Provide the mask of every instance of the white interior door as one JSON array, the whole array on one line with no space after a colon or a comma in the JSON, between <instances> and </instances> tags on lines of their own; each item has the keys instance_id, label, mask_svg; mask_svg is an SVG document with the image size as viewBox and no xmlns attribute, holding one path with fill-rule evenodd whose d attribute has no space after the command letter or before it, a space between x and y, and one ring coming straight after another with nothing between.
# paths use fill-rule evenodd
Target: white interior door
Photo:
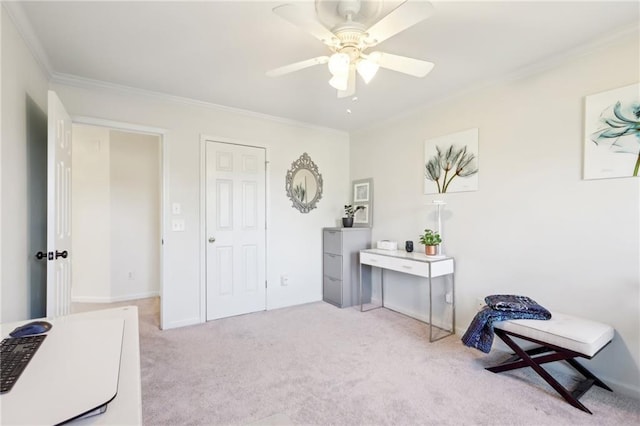
<instances>
[{"instance_id":1,"label":"white interior door","mask_svg":"<svg viewBox=\"0 0 640 426\"><path fill-rule=\"evenodd\" d=\"M266 309L265 222L265 149L259 148L216 142L206 142L206 300L207 320L260 311Z\"/></svg>"},{"instance_id":2,"label":"white interior door","mask_svg":"<svg viewBox=\"0 0 640 426\"><path fill-rule=\"evenodd\" d=\"M47 153L48 159L47 174L47 310L47 317L54 317L70 313L71 297L71 257L70 253L71 243L71 119L55 92L48 91L48 146Z\"/></svg>"}]
</instances>

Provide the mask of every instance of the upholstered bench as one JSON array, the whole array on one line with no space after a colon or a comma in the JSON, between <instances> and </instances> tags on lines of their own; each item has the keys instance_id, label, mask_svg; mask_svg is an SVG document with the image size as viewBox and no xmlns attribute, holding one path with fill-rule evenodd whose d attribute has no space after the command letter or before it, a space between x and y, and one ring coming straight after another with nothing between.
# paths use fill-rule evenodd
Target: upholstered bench
<instances>
[{"instance_id":1,"label":"upholstered bench","mask_svg":"<svg viewBox=\"0 0 640 426\"><path fill-rule=\"evenodd\" d=\"M586 412L592 414L578 399L594 385L612 391L609 387L583 366L575 358L580 357L590 359L597 355L614 337L614 329L610 326L597 322L559 313L552 313L552 318L548 320L541 320L519 319L497 322L493 323L495 334L502 340L514 351L513 356L501 364L493 367L488 367L487 370L497 373L526 367L530 367L560 394L570 404ZM573 391L569 391L548 373L541 364L564 360L586 378ZM536 348L525 350L520 347L511 337L515 337L537 344Z\"/></svg>"}]
</instances>

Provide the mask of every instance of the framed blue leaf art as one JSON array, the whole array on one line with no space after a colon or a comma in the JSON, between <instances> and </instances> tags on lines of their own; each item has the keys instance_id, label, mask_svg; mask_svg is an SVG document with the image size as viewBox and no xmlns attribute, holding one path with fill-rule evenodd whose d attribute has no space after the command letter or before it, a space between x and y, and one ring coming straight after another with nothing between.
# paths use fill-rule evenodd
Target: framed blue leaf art
<instances>
[{"instance_id":1,"label":"framed blue leaf art","mask_svg":"<svg viewBox=\"0 0 640 426\"><path fill-rule=\"evenodd\" d=\"M583 174L584 179L596 179L640 176L640 83L638 83L585 97L584 165Z\"/></svg>"}]
</instances>

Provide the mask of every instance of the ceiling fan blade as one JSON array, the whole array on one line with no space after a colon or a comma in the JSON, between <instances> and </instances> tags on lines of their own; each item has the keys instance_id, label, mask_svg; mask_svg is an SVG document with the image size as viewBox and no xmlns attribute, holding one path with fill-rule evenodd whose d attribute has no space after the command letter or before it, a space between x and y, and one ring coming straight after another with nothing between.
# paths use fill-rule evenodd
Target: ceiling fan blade
<instances>
[{"instance_id":1,"label":"ceiling fan blade","mask_svg":"<svg viewBox=\"0 0 640 426\"><path fill-rule=\"evenodd\" d=\"M378 62L380 67L403 73L417 77L424 77L434 68L435 64L431 62L416 59L408 57L395 55L387 53L380 52L380 56Z\"/></svg>"},{"instance_id":2,"label":"ceiling fan blade","mask_svg":"<svg viewBox=\"0 0 640 426\"><path fill-rule=\"evenodd\" d=\"M350 68L348 80L347 85L347 90L341 91L343 90L338 90L337 97L342 98L349 97L354 95L356 90L356 69L353 65Z\"/></svg>"},{"instance_id":3,"label":"ceiling fan blade","mask_svg":"<svg viewBox=\"0 0 640 426\"><path fill-rule=\"evenodd\" d=\"M284 4L273 9L273 12L285 20L309 33L324 43L330 46L334 46L338 41L332 32L330 31L319 22L315 13L315 9L305 8L290 4Z\"/></svg>"},{"instance_id":4,"label":"ceiling fan blade","mask_svg":"<svg viewBox=\"0 0 640 426\"><path fill-rule=\"evenodd\" d=\"M266 75L270 77L276 77L280 76L307 68L315 65L324 64L328 63L330 57L326 56L322 56L314 58L294 63L283 66L266 72Z\"/></svg>"},{"instance_id":5,"label":"ceiling fan blade","mask_svg":"<svg viewBox=\"0 0 640 426\"><path fill-rule=\"evenodd\" d=\"M409 0L402 3L379 21L368 29L368 36L366 41L369 46L373 46L405 30L429 17L433 12L434 8L430 2L423 0Z\"/></svg>"}]
</instances>

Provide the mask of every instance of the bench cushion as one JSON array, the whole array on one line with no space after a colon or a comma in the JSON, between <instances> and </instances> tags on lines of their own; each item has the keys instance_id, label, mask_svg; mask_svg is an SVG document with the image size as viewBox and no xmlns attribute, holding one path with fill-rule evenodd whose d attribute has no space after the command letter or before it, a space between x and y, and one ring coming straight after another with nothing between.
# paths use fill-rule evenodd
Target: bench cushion
<instances>
[{"instance_id":1,"label":"bench cushion","mask_svg":"<svg viewBox=\"0 0 640 426\"><path fill-rule=\"evenodd\" d=\"M492 325L496 328L544 342L582 354L589 358L596 354L602 347L612 340L615 330L609 325L564 314L552 312L551 320L538 320L520 319L497 322Z\"/></svg>"}]
</instances>

